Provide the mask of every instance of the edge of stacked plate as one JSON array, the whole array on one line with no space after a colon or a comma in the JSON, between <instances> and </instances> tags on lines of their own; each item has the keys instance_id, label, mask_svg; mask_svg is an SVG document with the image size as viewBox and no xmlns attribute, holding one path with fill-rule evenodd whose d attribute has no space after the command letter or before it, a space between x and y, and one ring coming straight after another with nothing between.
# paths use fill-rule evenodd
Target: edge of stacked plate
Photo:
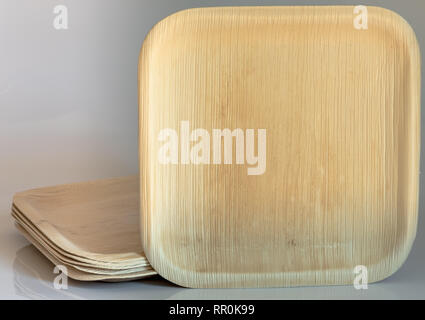
<instances>
[{"instance_id":1,"label":"edge of stacked plate","mask_svg":"<svg viewBox=\"0 0 425 320\"><path fill-rule=\"evenodd\" d=\"M126 281L149 277L158 274L150 265L143 252L141 244L139 226L139 179L137 175L132 177L116 178L33 189L15 194L12 205L11 214L15 221L15 225L28 241L32 243L36 248L54 264L66 266L70 278L85 281Z\"/></svg>"}]
</instances>

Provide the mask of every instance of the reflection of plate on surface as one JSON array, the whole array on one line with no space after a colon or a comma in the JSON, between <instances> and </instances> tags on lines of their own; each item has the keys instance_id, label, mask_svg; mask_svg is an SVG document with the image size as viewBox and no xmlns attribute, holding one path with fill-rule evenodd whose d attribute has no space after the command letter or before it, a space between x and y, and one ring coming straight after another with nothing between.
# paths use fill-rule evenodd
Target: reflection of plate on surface
<instances>
[{"instance_id":1,"label":"reflection of plate on surface","mask_svg":"<svg viewBox=\"0 0 425 320\"><path fill-rule=\"evenodd\" d=\"M26 245L17 251L15 259L13 263L15 289L17 294L26 298L35 299L143 299L147 300L152 299L166 299L174 293L183 289L157 276L137 281L117 282L113 282L91 281L91 282L68 279L68 288L59 290L54 288L54 280L58 275L53 272L54 266L43 254L32 245Z\"/></svg>"}]
</instances>

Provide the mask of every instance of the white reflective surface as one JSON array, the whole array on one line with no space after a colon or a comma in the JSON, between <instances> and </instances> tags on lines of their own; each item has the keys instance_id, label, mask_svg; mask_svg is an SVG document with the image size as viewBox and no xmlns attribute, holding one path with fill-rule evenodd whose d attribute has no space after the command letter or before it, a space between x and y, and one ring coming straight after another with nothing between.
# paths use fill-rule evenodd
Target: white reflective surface
<instances>
[{"instance_id":1,"label":"white reflective surface","mask_svg":"<svg viewBox=\"0 0 425 320\"><path fill-rule=\"evenodd\" d=\"M160 278L123 283L81 282L70 280L68 289L60 291L53 288L53 265L22 237L15 228L9 211L14 192L37 187L138 174L138 142L137 69L139 50L145 35L154 24L171 13L188 7L223 5L223 1L160 0L122 1L113 0L69 1L69 30L56 31L52 26L54 1L1 0L0 5L0 267L0 298L7 299L314 299L384 299L425 298L425 226L423 215L425 192L425 180L421 177L419 224L417 238L408 260L396 274L379 283L369 285L369 289L358 291L351 286L299 288L247 289L218 289L202 290L180 288ZM423 52L425 46L425 0L402 1L387 0L385 6L401 14L413 26ZM261 0L262 5L352 4L351 0L296 0ZM259 0L231 0L226 5L259 5ZM381 0L368 0L365 5L383 5ZM425 132L425 111L422 115L422 132ZM422 169L425 160L422 155Z\"/></svg>"}]
</instances>

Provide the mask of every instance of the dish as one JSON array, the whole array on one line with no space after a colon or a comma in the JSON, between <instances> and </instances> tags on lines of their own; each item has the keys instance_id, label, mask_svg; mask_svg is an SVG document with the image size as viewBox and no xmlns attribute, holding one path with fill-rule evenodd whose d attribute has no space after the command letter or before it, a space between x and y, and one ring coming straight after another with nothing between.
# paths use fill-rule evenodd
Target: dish
<instances>
[{"instance_id":1,"label":"dish","mask_svg":"<svg viewBox=\"0 0 425 320\"><path fill-rule=\"evenodd\" d=\"M418 44L412 29L400 16L384 8L367 7L367 29L358 29L353 23L359 17L353 6L321 6L317 7L234 7L189 9L169 16L155 26L144 41L139 60L139 121L141 184L141 223L144 251L153 268L163 277L182 286L202 288L219 287L263 287L352 284L356 276L356 266L366 266L369 282L381 280L396 271L407 257L415 237L417 222L420 140L420 58Z\"/></svg>"}]
</instances>

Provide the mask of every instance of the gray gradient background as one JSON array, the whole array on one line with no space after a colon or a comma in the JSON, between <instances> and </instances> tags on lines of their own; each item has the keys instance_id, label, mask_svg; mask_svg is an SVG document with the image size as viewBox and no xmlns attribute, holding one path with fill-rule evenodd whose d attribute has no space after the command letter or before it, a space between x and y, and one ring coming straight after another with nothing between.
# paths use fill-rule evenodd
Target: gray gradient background
<instances>
[{"instance_id":1,"label":"gray gradient background","mask_svg":"<svg viewBox=\"0 0 425 320\"><path fill-rule=\"evenodd\" d=\"M406 19L415 30L421 49L425 47L425 0L363 1L359 3L351 1L206 1L163 0L149 1L98 0L60 1L0 0L0 298L151 298L202 299L217 298L248 299L252 298L285 299L386 299L425 298L425 255L424 208L425 192L423 175L421 179L419 223L417 237L408 260L396 274L379 283L370 285L368 290L357 291L352 286L302 288L207 290L184 289L158 279L125 283L82 283L70 280L68 291L53 290L53 266L15 230L9 213L12 196L17 191L35 187L134 174L138 174L138 126L137 69L139 50L146 34L155 23L170 14L181 9L193 7L230 5L375 5L394 10ZM53 29L53 6L65 3L69 12L69 30L58 30ZM425 159L422 148L421 169ZM424 127L424 113L421 122Z\"/></svg>"}]
</instances>

